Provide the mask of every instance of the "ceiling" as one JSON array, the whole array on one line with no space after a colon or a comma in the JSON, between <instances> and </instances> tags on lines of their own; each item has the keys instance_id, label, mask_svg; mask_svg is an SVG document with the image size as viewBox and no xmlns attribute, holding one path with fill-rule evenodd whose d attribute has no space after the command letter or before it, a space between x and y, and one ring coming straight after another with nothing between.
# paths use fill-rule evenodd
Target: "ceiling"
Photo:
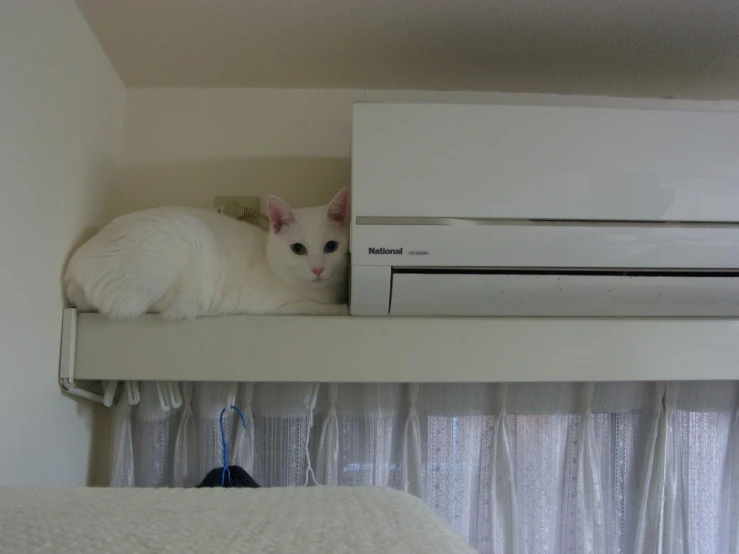
<instances>
[{"instance_id":1,"label":"ceiling","mask_svg":"<svg viewBox=\"0 0 739 554\"><path fill-rule=\"evenodd\" d=\"M130 87L263 87L522 91L551 93L713 99L739 99L739 3L735 0L76 0L80 8L125 84Z\"/></svg>"}]
</instances>

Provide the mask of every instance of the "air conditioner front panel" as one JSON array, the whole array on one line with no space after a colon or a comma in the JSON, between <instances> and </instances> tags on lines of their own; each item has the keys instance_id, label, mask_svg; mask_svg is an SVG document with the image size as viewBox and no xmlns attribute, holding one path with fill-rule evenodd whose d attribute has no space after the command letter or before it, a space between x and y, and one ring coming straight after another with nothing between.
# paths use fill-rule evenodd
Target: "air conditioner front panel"
<instances>
[{"instance_id":1,"label":"air conditioner front panel","mask_svg":"<svg viewBox=\"0 0 739 554\"><path fill-rule=\"evenodd\" d=\"M739 317L739 277L701 276L643 276L552 274L541 275L492 274L397 273L393 275L389 314L396 316L473 316L630 317Z\"/></svg>"},{"instance_id":2,"label":"air conditioner front panel","mask_svg":"<svg viewBox=\"0 0 739 554\"><path fill-rule=\"evenodd\" d=\"M735 274L739 265L739 113L645 109L369 103L354 106L352 140L351 313L356 315L541 316L739 316L739 290ZM531 270L520 274L500 273L505 268Z\"/></svg>"},{"instance_id":3,"label":"air conditioner front panel","mask_svg":"<svg viewBox=\"0 0 739 554\"><path fill-rule=\"evenodd\" d=\"M352 212L360 216L510 218L690 221L739 221L739 113L662 110L523 106L366 103L354 105L352 148Z\"/></svg>"},{"instance_id":4,"label":"air conditioner front panel","mask_svg":"<svg viewBox=\"0 0 739 554\"><path fill-rule=\"evenodd\" d=\"M717 227L631 225L556 225L540 224L466 225L457 225L352 225L352 265L359 266L489 267L539 267L672 268L739 269L739 226Z\"/></svg>"}]
</instances>

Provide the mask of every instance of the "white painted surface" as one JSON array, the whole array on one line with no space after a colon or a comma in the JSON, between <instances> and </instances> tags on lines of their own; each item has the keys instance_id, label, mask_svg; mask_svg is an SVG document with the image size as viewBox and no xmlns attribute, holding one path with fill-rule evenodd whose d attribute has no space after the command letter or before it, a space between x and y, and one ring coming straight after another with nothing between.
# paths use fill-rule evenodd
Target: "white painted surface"
<instances>
[{"instance_id":1,"label":"white painted surface","mask_svg":"<svg viewBox=\"0 0 739 554\"><path fill-rule=\"evenodd\" d=\"M308 158L349 157L350 149L352 103L365 97L362 90L213 89L170 89L138 90L128 90L126 112L126 127L122 153L122 160L140 163L225 159L237 157L291 157Z\"/></svg>"},{"instance_id":2,"label":"white painted surface","mask_svg":"<svg viewBox=\"0 0 739 554\"><path fill-rule=\"evenodd\" d=\"M388 315L390 305L392 278L392 268L388 265L371 266L367 265L362 266L352 265L350 276L350 310L352 315Z\"/></svg>"},{"instance_id":3,"label":"white painted surface","mask_svg":"<svg viewBox=\"0 0 739 554\"><path fill-rule=\"evenodd\" d=\"M393 276L390 315L399 316L482 316L605 317L739 317L739 278L687 277L588 276L582 275L428 274L400 273Z\"/></svg>"},{"instance_id":4,"label":"white painted surface","mask_svg":"<svg viewBox=\"0 0 739 554\"><path fill-rule=\"evenodd\" d=\"M351 382L477 382L701 380L739 379L739 325L735 320L707 319L606 319L386 318L283 316L223 316L168 323L153 314L135 320L113 321L99 314L78 314L75 372L78 378L141 380ZM332 352L337 362L326 364L326 352Z\"/></svg>"},{"instance_id":5,"label":"white painted surface","mask_svg":"<svg viewBox=\"0 0 739 554\"><path fill-rule=\"evenodd\" d=\"M676 2L669 0L568 0L560 3L534 0L376 0L325 0L319 3L294 1L273 2L180 0L77 0L126 84L133 87L203 87L410 88L444 90L499 90L671 97L736 98L739 94L736 54L739 44L739 11L734 0L702 0L698 2Z\"/></svg>"},{"instance_id":6,"label":"white painted surface","mask_svg":"<svg viewBox=\"0 0 739 554\"><path fill-rule=\"evenodd\" d=\"M352 103L365 97L364 91L320 90L266 90L226 89L148 90L128 90L121 167L114 186L109 217L157 206L175 204L194 206L210 206L215 196L260 196L263 211L269 194L278 194L295 207L314 205L329 201L338 190L350 184L350 144Z\"/></svg>"},{"instance_id":7,"label":"white painted surface","mask_svg":"<svg viewBox=\"0 0 739 554\"><path fill-rule=\"evenodd\" d=\"M108 196L115 158L118 154L125 90L72 0L2 0L0 8L0 126L0 320L0 484L75 485L87 484L91 458L93 407L60 395L57 378L63 302L60 281L62 268L71 247L100 222Z\"/></svg>"},{"instance_id":8,"label":"white painted surface","mask_svg":"<svg viewBox=\"0 0 739 554\"><path fill-rule=\"evenodd\" d=\"M474 105L362 103L355 105L352 141L352 173L353 215L393 217L412 216L433 217L616 220L739 221L739 157L735 154L739 138L739 112L705 112L688 110Z\"/></svg>"}]
</instances>

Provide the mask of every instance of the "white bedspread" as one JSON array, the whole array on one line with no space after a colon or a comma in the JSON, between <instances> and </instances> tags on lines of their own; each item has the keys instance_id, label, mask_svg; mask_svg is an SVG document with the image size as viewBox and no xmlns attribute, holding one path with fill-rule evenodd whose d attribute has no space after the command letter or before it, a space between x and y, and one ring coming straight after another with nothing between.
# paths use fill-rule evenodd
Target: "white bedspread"
<instances>
[{"instance_id":1,"label":"white bedspread","mask_svg":"<svg viewBox=\"0 0 739 554\"><path fill-rule=\"evenodd\" d=\"M419 500L408 494L380 488L349 487L325 488L200 489L102 489L0 488L0 550L3 554L36 552L60 554L203 553L235 554L254 553L352 553L432 553L445 554L473 552L462 539Z\"/></svg>"}]
</instances>

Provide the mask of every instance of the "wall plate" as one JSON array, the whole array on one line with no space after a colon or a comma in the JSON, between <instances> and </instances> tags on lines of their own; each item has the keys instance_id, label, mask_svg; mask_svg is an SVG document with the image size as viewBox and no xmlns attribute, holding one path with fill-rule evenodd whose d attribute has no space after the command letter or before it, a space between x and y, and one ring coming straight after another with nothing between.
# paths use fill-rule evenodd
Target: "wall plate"
<instances>
[{"instance_id":1,"label":"wall plate","mask_svg":"<svg viewBox=\"0 0 739 554\"><path fill-rule=\"evenodd\" d=\"M265 218L259 213L260 201L258 196L220 196L213 199L213 207L220 213L256 225L260 225L260 221Z\"/></svg>"}]
</instances>

